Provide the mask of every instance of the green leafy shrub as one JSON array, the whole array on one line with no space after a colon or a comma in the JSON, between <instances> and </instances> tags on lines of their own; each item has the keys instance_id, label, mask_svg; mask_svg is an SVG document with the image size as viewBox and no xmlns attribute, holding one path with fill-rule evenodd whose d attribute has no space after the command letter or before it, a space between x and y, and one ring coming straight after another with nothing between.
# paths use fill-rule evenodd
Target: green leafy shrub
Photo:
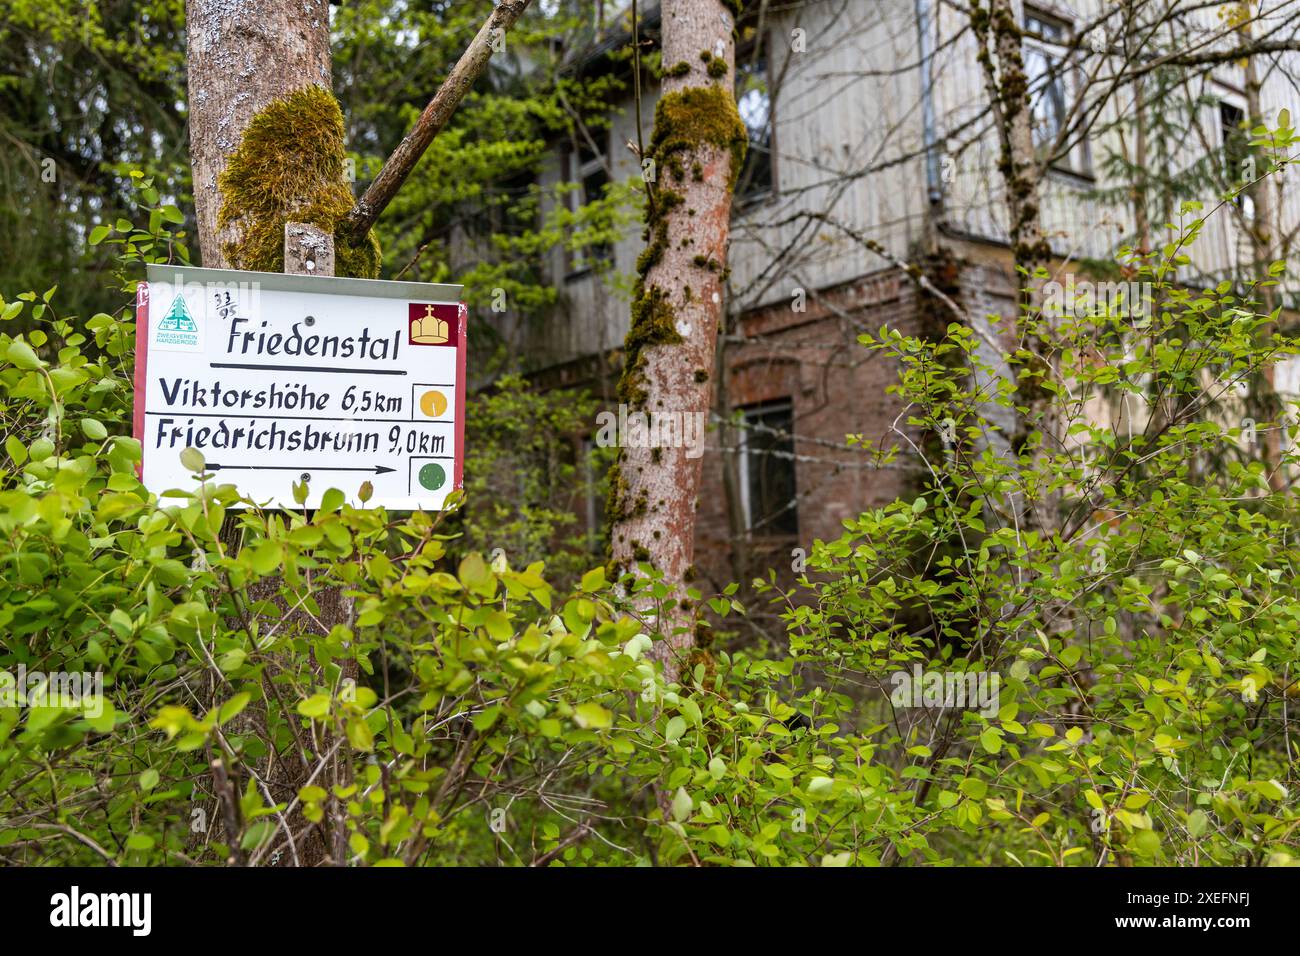
<instances>
[{"instance_id":1,"label":"green leafy shrub","mask_svg":"<svg viewBox=\"0 0 1300 956\"><path fill-rule=\"evenodd\" d=\"M788 649L759 654L696 651L667 685L653 653L655 606L674 592L651 572L630 583L606 581L603 568L572 574L573 586L553 587L538 560L478 553L494 533L517 535L516 557L541 549L561 525L483 512L398 515L326 494L322 508L264 513L207 472L200 455L182 453L194 481L157 498L140 486L130 437L132 317L125 308L81 322L56 314L56 290L0 304L0 318L28 331L0 336L0 672L98 673L104 696L73 704L0 701L0 860L31 864L560 864L917 865L1292 864L1296 859L1295 742L1289 723L1300 655L1297 519L1285 478L1295 466L1296 416L1246 425L1237 386L1300 350L1256 304L1261 283L1193 289L1175 279L1201 211L1188 203L1183 237L1156 254L1126 256L1154 305L1140 320L1106 307L1025 312L1025 338L1046 350L1009 353L1017 382L982 369L974 331L955 321L937 340L884 331L862 343L901 363L900 390L917 430L952 434L918 453L930 476L923 493L847 520L842 537L816 544L793 594L759 582L783 611ZM179 254L165 213L146 229L116 228L95 241L122 241L126 265ZM690 588L704 635L743 610L732 587L710 598ZM1026 437L1008 445L993 440L991 423L1009 408ZM499 396L496 419L509 422L529 405L513 388ZM948 686L971 679L966 700L944 700Z\"/></svg>"}]
</instances>

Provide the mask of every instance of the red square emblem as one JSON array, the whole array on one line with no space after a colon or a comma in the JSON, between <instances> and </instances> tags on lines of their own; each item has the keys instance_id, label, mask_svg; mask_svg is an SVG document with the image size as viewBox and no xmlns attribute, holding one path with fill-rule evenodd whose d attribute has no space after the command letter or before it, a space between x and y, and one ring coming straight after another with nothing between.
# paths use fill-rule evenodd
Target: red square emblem
<instances>
[{"instance_id":1,"label":"red square emblem","mask_svg":"<svg viewBox=\"0 0 1300 956\"><path fill-rule=\"evenodd\" d=\"M447 346L457 347L461 314L464 304L438 303L411 303L408 307L409 331L408 341L410 345Z\"/></svg>"}]
</instances>

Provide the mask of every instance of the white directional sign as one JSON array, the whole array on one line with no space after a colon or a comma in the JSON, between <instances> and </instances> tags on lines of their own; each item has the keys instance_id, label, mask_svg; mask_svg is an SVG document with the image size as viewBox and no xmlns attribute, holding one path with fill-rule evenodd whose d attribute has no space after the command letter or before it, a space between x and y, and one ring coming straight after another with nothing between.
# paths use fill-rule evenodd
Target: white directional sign
<instances>
[{"instance_id":1,"label":"white directional sign","mask_svg":"<svg viewBox=\"0 0 1300 956\"><path fill-rule=\"evenodd\" d=\"M152 492L195 488L194 476L180 462L183 449L197 448L217 482L234 484L244 495L270 507L315 507L328 488L339 488L354 504L363 481L374 486L369 504L404 510L437 510L462 482L467 314L457 286L245 272L151 265L138 293L134 431L143 448L142 480ZM294 503L293 483L306 481L309 492L305 506Z\"/></svg>"}]
</instances>

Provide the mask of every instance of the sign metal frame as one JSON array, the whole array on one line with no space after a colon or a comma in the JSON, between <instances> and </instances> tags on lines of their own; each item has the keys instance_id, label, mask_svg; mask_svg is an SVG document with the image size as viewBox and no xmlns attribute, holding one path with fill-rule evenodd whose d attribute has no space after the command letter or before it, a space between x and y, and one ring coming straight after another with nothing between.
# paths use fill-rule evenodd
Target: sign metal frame
<instances>
[{"instance_id":1,"label":"sign metal frame","mask_svg":"<svg viewBox=\"0 0 1300 956\"><path fill-rule=\"evenodd\" d=\"M151 451L147 425L149 417L166 413L148 406L150 375L161 363L156 356L151 370L150 340L154 339L154 351L193 353L173 358L172 364L183 370L185 362L204 366L219 374L251 376L266 373L295 374L308 381L315 372L349 376L345 381L366 380L383 376L408 375L409 369L400 371L354 367L332 367L321 361L300 361L301 354L279 361L227 363L211 362L210 329L196 324L185 305L189 297L177 290L174 303L151 302L151 289L185 290L197 286L205 291L226 289L251 290L259 311L262 293L289 294L280 301L297 302L296 297L329 298L335 338L339 338L338 309L347 309L347 297L356 297L358 309L369 308L370 315L362 315L356 324L369 330L369 321L386 323L385 336L394 336L392 361L397 361L403 347L408 351L402 360L408 365L421 355L436 356L439 368L454 367L454 395L451 406L454 422L441 422L448 405L444 395L435 396L432 405L438 412L425 411L426 418L417 418L417 406L425 407L414 391L428 383L408 382L404 402L410 402L410 419L363 418L356 415L322 415L318 417L280 414L270 411L207 412L207 417L241 422L304 420L310 422L382 422L409 427L408 442L417 430L447 423L454 438L452 483L440 489L435 499L440 507L448 493L463 488L468 313L460 299L464 286L457 285L306 275L294 275L149 264L146 279L137 289L133 430L142 447L141 478L146 480ZM378 488L392 484L379 478L396 470L357 459L354 467L313 464L291 465L220 462L206 449L202 449L217 482L239 484L239 479L222 475L222 471L278 471L284 475L284 488L267 506L288 509L311 507L330 486L346 491L351 484L329 479L309 482L310 496L306 505L293 504L289 491L294 470L310 473L313 467L322 472L374 472L376 491L371 503L405 511L424 506L412 492L414 462L426 456L391 451L384 454L406 459L407 491L403 504L389 504L400 498L390 490L381 495ZM250 334L280 333L283 338L283 325L255 328L262 315L238 318L236 308L221 317L229 323L229 342L236 341L235 323L248 324ZM446 306L457 306L455 320L433 318L436 331L416 336L422 325L416 319L418 309L423 307L432 319L434 305L446 310ZM456 350L450 363L440 353L445 349ZM168 407L177 415L201 413ZM408 305L405 313L396 312L397 301ZM444 472L435 468L434 480L442 481ZM262 453L244 449L244 456L255 457ZM398 314L409 314L409 319L398 323ZM159 345L159 336L165 334L167 346ZM373 347L381 344L378 336L371 340ZM160 323L163 318L170 320L165 330ZM178 487L175 480L169 480L168 488ZM167 489L151 487L160 495ZM315 448L300 454L316 454ZM383 302L396 300L390 308ZM198 320L207 323L206 314Z\"/></svg>"}]
</instances>

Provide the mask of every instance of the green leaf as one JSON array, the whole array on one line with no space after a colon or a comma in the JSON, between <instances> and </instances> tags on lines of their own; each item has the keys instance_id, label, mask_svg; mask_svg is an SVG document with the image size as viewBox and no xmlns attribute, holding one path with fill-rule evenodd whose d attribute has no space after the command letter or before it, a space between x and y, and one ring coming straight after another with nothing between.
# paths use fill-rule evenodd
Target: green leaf
<instances>
[{"instance_id":1,"label":"green leaf","mask_svg":"<svg viewBox=\"0 0 1300 956\"><path fill-rule=\"evenodd\" d=\"M983 800L987 793L987 785L985 781L981 779L973 777L966 777L960 782L959 787L960 791L975 800Z\"/></svg>"},{"instance_id":2,"label":"green leaf","mask_svg":"<svg viewBox=\"0 0 1300 956\"><path fill-rule=\"evenodd\" d=\"M466 589L478 594L491 597L496 591L495 577L479 553L473 552L461 561L458 570L458 577L461 583Z\"/></svg>"},{"instance_id":3,"label":"green leaf","mask_svg":"<svg viewBox=\"0 0 1300 956\"><path fill-rule=\"evenodd\" d=\"M688 725L684 718L680 716L674 716L668 722L665 731L665 738L668 742L673 743L677 742L682 737L686 730Z\"/></svg>"},{"instance_id":4,"label":"green leaf","mask_svg":"<svg viewBox=\"0 0 1300 956\"><path fill-rule=\"evenodd\" d=\"M498 642L505 642L514 634L509 618L501 611L494 608L489 610L484 619L484 626L490 636Z\"/></svg>"},{"instance_id":5,"label":"green leaf","mask_svg":"<svg viewBox=\"0 0 1300 956\"><path fill-rule=\"evenodd\" d=\"M575 707L575 719L579 726L585 729L602 729L609 728L612 724L612 713L595 702L588 702Z\"/></svg>"},{"instance_id":6,"label":"green leaf","mask_svg":"<svg viewBox=\"0 0 1300 956\"><path fill-rule=\"evenodd\" d=\"M23 444L16 436L11 434L5 440L5 449L16 466L20 466L26 461L28 456L26 447Z\"/></svg>"},{"instance_id":7,"label":"green leaf","mask_svg":"<svg viewBox=\"0 0 1300 956\"><path fill-rule=\"evenodd\" d=\"M272 574L280 568L283 561L283 546L278 542L264 541L249 552L249 560L254 570L262 575Z\"/></svg>"},{"instance_id":8,"label":"green leaf","mask_svg":"<svg viewBox=\"0 0 1300 956\"><path fill-rule=\"evenodd\" d=\"M503 709L498 705L494 705L485 709L473 718L472 723L475 730L481 733L490 730L495 724Z\"/></svg>"},{"instance_id":9,"label":"green leaf","mask_svg":"<svg viewBox=\"0 0 1300 956\"><path fill-rule=\"evenodd\" d=\"M679 787L674 795L671 806L673 819L679 822L683 821L688 818L693 808L693 803L690 796L684 787Z\"/></svg>"},{"instance_id":10,"label":"green leaf","mask_svg":"<svg viewBox=\"0 0 1300 956\"><path fill-rule=\"evenodd\" d=\"M1275 779L1270 780L1256 782L1257 791L1266 798L1275 801L1281 801L1286 799L1288 789Z\"/></svg>"},{"instance_id":11,"label":"green leaf","mask_svg":"<svg viewBox=\"0 0 1300 956\"><path fill-rule=\"evenodd\" d=\"M35 352L27 343L20 340L12 340L8 347L7 360L16 367L27 370L34 370L40 367L41 363Z\"/></svg>"},{"instance_id":12,"label":"green leaf","mask_svg":"<svg viewBox=\"0 0 1300 956\"><path fill-rule=\"evenodd\" d=\"M816 776L809 781L806 788L809 794L819 797L826 797L830 795L833 789L834 783L833 779L823 776Z\"/></svg>"},{"instance_id":13,"label":"green leaf","mask_svg":"<svg viewBox=\"0 0 1300 956\"><path fill-rule=\"evenodd\" d=\"M329 713L331 702L330 696L323 693L317 693L311 697L298 703L296 708L298 713L303 716L314 719L319 719L324 717Z\"/></svg>"},{"instance_id":14,"label":"green leaf","mask_svg":"<svg viewBox=\"0 0 1300 956\"><path fill-rule=\"evenodd\" d=\"M204 471L205 467L205 460L203 455L196 448L188 447L181 451L180 456L180 462L185 469L194 473L200 473Z\"/></svg>"},{"instance_id":15,"label":"green leaf","mask_svg":"<svg viewBox=\"0 0 1300 956\"><path fill-rule=\"evenodd\" d=\"M242 692L232 697L221 706L218 715L218 723L223 724L228 722L244 710L251 698L250 692Z\"/></svg>"},{"instance_id":16,"label":"green leaf","mask_svg":"<svg viewBox=\"0 0 1300 956\"><path fill-rule=\"evenodd\" d=\"M374 749L374 739L373 732L365 719L354 717L348 720L346 724L346 735L353 748L367 752Z\"/></svg>"}]
</instances>

